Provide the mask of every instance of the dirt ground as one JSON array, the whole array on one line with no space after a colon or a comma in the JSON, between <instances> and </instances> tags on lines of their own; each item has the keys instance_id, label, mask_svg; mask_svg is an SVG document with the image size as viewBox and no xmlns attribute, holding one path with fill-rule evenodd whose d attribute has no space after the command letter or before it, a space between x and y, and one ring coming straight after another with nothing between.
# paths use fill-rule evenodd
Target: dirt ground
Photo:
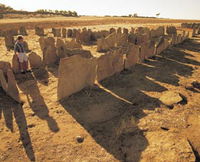
<instances>
[{"instance_id":1,"label":"dirt ground","mask_svg":"<svg viewBox=\"0 0 200 162\"><path fill-rule=\"evenodd\" d=\"M45 161L86 162L111 162L120 161L135 162L139 161L150 162L172 162L176 161L181 162L196 161L200 160L200 130L199 132L200 123L200 37L196 37L181 44L166 50L162 53L154 58L146 60L144 63L138 64L128 71L113 76L103 81L96 86L87 88L72 96L61 101L56 101L57 73L57 67L51 67L40 70L33 70L32 74L21 75L21 74L16 75L18 85L24 104L20 105L15 102L10 98L0 89L0 161L13 162L36 161L41 162ZM184 98L183 102L179 103L170 108L164 105L159 99L162 93L168 90L178 92ZM25 37L28 42L30 49L39 54L41 54L38 41L38 37L33 35L33 30L29 30L29 36ZM13 51L6 52L3 40L1 37L0 42L1 60L11 61ZM83 136L84 140L81 144L76 141L77 136Z\"/></svg>"}]
</instances>

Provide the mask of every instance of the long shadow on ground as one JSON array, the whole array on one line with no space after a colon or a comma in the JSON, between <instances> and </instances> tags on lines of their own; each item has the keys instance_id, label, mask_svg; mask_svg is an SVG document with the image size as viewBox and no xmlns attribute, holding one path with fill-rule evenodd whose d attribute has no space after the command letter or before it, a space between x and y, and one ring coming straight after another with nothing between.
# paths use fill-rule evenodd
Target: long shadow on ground
<instances>
[{"instance_id":1,"label":"long shadow on ground","mask_svg":"<svg viewBox=\"0 0 200 162\"><path fill-rule=\"evenodd\" d=\"M0 100L1 98L0 107L0 119L2 118L2 114L3 114L7 128L10 129L13 133L13 120L15 119L17 125L19 130L20 138L21 141L28 158L31 160L29 161L35 161L35 156L32 144L30 135L29 135L26 118L23 110L22 106L14 101L4 93L2 89L0 89ZM8 156L10 153L11 155L13 150L9 150L8 152Z\"/></svg>"},{"instance_id":2,"label":"long shadow on ground","mask_svg":"<svg viewBox=\"0 0 200 162\"><path fill-rule=\"evenodd\" d=\"M145 91L157 93L165 91L167 89L159 84L159 82L169 84L175 86L179 85L179 76L191 76L193 72L193 68L192 65L200 65L200 63L188 57L190 55L182 51L183 47L190 48L196 47L196 43L189 40L179 46L167 50L153 59L149 59L144 64L139 64L132 68L130 73L124 74L117 74L101 82L99 87L95 87L88 89L86 89L68 98L61 101L60 102L66 111L72 115L91 135L95 140L95 141L103 147L116 158L123 161L131 160L132 161L139 161L142 152L149 145L144 135L144 130L140 130L137 126L137 121L145 116L144 110L153 110L156 108L160 107L160 101L156 98L146 95Z\"/></svg>"},{"instance_id":3,"label":"long shadow on ground","mask_svg":"<svg viewBox=\"0 0 200 162\"><path fill-rule=\"evenodd\" d=\"M18 76L17 78L18 84L18 86L24 94L25 94L30 107L35 114L36 115L41 119L46 121L48 125L50 130L54 132L60 131L56 121L49 115L49 112L48 107L45 102L43 97L40 92L39 88L37 84L37 81L31 73L30 74L22 75ZM23 82L23 84L20 83Z\"/></svg>"}]
</instances>

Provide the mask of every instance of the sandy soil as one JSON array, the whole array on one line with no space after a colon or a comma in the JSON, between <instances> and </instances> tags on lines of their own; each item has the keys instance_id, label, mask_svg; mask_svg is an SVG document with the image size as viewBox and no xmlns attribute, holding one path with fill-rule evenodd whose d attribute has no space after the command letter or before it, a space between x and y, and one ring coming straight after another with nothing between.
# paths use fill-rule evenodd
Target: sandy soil
<instances>
[{"instance_id":1,"label":"sandy soil","mask_svg":"<svg viewBox=\"0 0 200 162\"><path fill-rule=\"evenodd\" d=\"M103 162L128 161L188 161L194 160L194 154L199 159L200 143L200 133L198 128L200 127L200 88L199 84L200 76L200 37L196 37L166 51L152 59L147 60L143 63L137 65L127 72L114 75L93 87L87 88L72 96L59 102L56 100L57 74L57 66L38 70L34 70L32 74L20 75L19 73L16 77L22 98L25 102L23 106L19 105L10 98L0 89L0 161L16 162L33 161L64 161L68 162L99 161ZM180 93L184 98L183 102L175 105L171 109L160 102L159 98L165 90L171 90ZM41 55L41 52L39 48L38 37L33 35L32 29L26 39L28 42L30 49ZM2 37L0 41L1 60L11 60L13 51L6 52ZM84 138L83 143L77 143L76 136L80 136Z\"/></svg>"}]
</instances>

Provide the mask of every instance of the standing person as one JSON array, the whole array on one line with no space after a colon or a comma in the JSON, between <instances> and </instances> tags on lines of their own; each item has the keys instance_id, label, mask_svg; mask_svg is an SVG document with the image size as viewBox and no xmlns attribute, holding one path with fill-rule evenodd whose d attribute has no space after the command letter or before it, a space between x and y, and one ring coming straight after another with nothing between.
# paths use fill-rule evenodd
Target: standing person
<instances>
[{"instance_id":1,"label":"standing person","mask_svg":"<svg viewBox=\"0 0 200 162\"><path fill-rule=\"evenodd\" d=\"M22 74L25 74L26 72L30 72L32 71L28 70L28 56L26 55L26 51L25 51L23 43L24 39L23 36L19 35L18 37L17 35L17 40L14 47L14 52L16 56L17 54L20 66L20 70Z\"/></svg>"}]
</instances>

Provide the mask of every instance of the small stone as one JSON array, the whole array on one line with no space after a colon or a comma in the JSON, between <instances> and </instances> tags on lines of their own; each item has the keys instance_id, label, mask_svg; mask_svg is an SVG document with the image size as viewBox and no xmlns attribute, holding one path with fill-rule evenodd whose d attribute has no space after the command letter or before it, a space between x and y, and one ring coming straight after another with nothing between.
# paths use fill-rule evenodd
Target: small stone
<instances>
[{"instance_id":1,"label":"small stone","mask_svg":"<svg viewBox=\"0 0 200 162\"><path fill-rule=\"evenodd\" d=\"M173 106L171 105L179 103L184 99L179 95L181 94L171 91L167 91L163 92L163 93L159 99L162 103L168 106Z\"/></svg>"},{"instance_id":2,"label":"small stone","mask_svg":"<svg viewBox=\"0 0 200 162\"><path fill-rule=\"evenodd\" d=\"M76 139L78 143L82 143L84 141L84 137L78 136L77 135Z\"/></svg>"}]
</instances>

